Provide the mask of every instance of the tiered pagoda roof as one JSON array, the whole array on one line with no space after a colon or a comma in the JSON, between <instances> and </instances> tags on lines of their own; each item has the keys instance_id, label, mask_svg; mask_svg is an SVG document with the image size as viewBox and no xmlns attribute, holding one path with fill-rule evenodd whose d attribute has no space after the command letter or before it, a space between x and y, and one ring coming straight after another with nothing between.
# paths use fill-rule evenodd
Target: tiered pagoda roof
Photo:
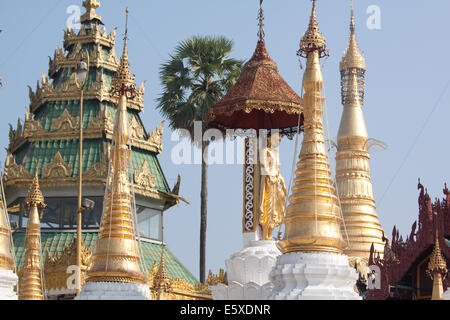
<instances>
[{"instance_id":1,"label":"tiered pagoda roof","mask_svg":"<svg viewBox=\"0 0 450 320\"><path fill-rule=\"evenodd\" d=\"M117 108L118 97L111 92L111 82L120 65L115 51L116 29L108 34L95 10L99 5L98 1L86 1L82 3L88 11L83 16L81 28L78 33L69 28L64 34L64 50L58 47L49 62L48 76L43 73L41 82L38 81L35 91L29 86L30 105L26 112L24 125L19 121L16 128L10 127L10 140L5 168L5 187L7 194L10 187L24 188L28 186L37 169L42 188L56 186L75 186L78 175L79 114L80 90L77 84L74 69L78 52L83 48L89 52L90 68L86 85L84 89L84 109L82 122L84 134L83 165L84 185L104 186L106 180L110 146L113 132L113 125ZM147 132L143 124L139 113L144 110L144 83L136 89L139 94L128 100L127 110L130 124L130 134L132 150L132 172L136 194L153 199L172 202L176 201L170 194L170 190L157 158L162 151L163 123L153 132ZM39 163L36 169L35 159Z\"/></svg>"}]
</instances>

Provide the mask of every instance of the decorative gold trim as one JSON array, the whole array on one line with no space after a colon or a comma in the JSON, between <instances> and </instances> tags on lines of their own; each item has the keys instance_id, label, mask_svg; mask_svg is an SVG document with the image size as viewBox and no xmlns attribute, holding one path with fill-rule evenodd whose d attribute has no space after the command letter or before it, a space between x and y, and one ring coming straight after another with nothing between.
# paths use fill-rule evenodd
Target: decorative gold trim
<instances>
[{"instance_id":1,"label":"decorative gold trim","mask_svg":"<svg viewBox=\"0 0 450 320\"><path fill-rule=\"evenodd\" d=\"M16 159L14 155L8 154L5 166L4 179L6 181L8 181L18 179L26 179L28 180L28 185L32 178L33 180L33 176L23 165L19 165L16 163Z\"/></svg>"},{"instance_id":2,"label":"decorative gold trim","mask_svg":"<svg viewBox=\"0 0 450 320\"><path fill-rule=\"evenodd\" d=\"M73 172L73 167L71 163L66 163L63 159L59 151L58 151L55 156L52 162L42 167L42 178L63 178L72 176Z\"/></svg>"},{"instance_id":3,"label":"decorative gold trim","mask_svg":"<svg viewBox=\"0 0 450 320\"><path fill-rule=\"evenodd\" d=\"M148 164L146 160L144 160L141 169L135 171L134 176L134 180L137 185L147 189L152 189L155 187L156 183L156 177L150 171Z\"/></svg>"},{"instance_id":4,"label":"decorative gold trim","mask_svg":"<svg viewBox=\"0 0 450 320\"><path fill-rule=\"evenodd\" d=\"M86 28L83 24L78 34L78 35L70 28L64 32L64 46L65 50L68 50L70 46L74 45L77 43L91 43L100 44L109 48L113 48L115 46L116 34L116 29L113 29L109 36L107 33L106 28L103 27L102 31L100 33L100 26L93 24L91 30L87 35Z\"/></svg>"},{"instance_id":5,"label":"decorative gold trim","mask_svg":"<svg viewBox=\"0 0 450 320\"><path fill-rule=\"evenodd\" d=\"M56 133L60 134L61 132L76 131L79 127L79 118L74 117L69 113L67 109L64 109L64 110L60 117L52 120L52 129L54 133Z\"/></svg>"}]
</instances>

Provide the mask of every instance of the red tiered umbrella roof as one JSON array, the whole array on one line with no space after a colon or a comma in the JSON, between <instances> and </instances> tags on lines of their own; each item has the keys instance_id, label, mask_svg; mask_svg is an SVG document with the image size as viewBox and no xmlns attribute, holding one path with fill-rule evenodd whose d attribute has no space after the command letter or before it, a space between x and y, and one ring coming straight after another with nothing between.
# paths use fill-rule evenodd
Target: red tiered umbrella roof
<instances>
[{"instance_id":1,"label":"red tiered umbrella roof","mask_svg":"<svg viewBox=\"0 0 450 320\"><path fill-rule=\"evenodd\" d=\"M251 59L245 64L243 72L237 82L219 102L212 106L206 115L205 119L205 123L208 128L231 129L276 129L294 131L298 126L300 113L302 112L301 99L279 74L277 64L272 60L267 52L264 40L259 40L255 51Z\"/></svg>"}]
</instances>

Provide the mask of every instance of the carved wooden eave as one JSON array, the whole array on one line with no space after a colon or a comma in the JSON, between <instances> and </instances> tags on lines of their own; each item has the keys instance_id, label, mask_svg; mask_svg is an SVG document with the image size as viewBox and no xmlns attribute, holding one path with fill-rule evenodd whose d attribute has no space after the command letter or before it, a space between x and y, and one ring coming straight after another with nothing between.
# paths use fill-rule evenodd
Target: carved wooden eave
<instances>
[{"instance_id":1,"label":"carved wooden eave","mask_svg":"<svg viewBox=\"0 0 450 320\"><path fill-rule=\"evenodd\" d=\"M72 50L72 54L66 57L63 52L58 46L55 52L53 59L49 57L49 76L53 78L57 71L61 68L72 68L76 65L77 61L76 55L81 49L80 42L75 44L76 47ZM90 67L103 68L114 71L117 71L119 64L114 48L112 48L108 56L105 58L102 48L100 44L96 44L93 51L90 54L89 61L90 59Z\"/></svg>"},{"instance_id":2,"label":"carved wooden eave","mask_svg":"<svg viewBox=\"0 0 450 320\"><path fill-rule=\"evenodd\" d=\"M38 80L35 92L29 85L30 110L34 114L44 103L56 101L80 100L80 89L77 83L75 73L73 73L68 81L64 82L59 88L55 89L52 84L48 81L43 82L41 87ZM107 101L117 105L119 97L111 93L111 87L107 82L102 72L98 71L96 75L96 79L88 90L84 92L84 100L92 100ZM132 99L128 99L127 107L140 112L144 110L145 81L140 87L136 89L138 94Z\"/></svg>"},{"instance_id":3,"label":"carved wooden eave","mask_svg":"<svg viewBox=\"0 0 450 320\"><path fill-rule=\"evenodd\" d=\"M100 44L107 47L112 48L115 46L116 32L116 28L108 35L104 26L100 32L100 27L96 25L93 25L91 32L87 33L86 28L83 24L78 34L78 35L70 28L64 32L64 47L66 51L73 45L77 43L91 43Z\"/></svg>"},{"instance_id":4,"label":"carved wooden eave","mask_svg":"<svg viewBox=\"0 0 450 320\"><path fill-rule=\"evenodd\" d=\"M42 167L42 178L62 178L71 177L73 173L73 165L64 161L60 153L61 152L57 152L53 160L53 161Z\"/></svg>"}]
</instances>

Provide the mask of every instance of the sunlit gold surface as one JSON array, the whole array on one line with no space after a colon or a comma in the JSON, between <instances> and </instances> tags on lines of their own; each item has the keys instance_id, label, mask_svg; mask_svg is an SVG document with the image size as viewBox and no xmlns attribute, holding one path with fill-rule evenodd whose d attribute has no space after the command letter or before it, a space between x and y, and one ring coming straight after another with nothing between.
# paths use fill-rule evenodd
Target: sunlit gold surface
<instances>
[{"instance_id":1,"label":"sunlit gold surface","mask_svg":"<svg viewBox=\"0 0 450 320\"><path fill-rule=\"evenodd\" d=\"M11 245L12 247L11 238L11 229L6 216L7 212L6 208L4 208L3 193L2 189L0 187L0 269L13 270L15 263L13 257L11 253Z\"/></svg>"},{"instance_id":2,"label":"sunlit gold surface","mask_svg":"<svg viewBox=\"0 0 450 320\"><path fill-rule=\"evenodd\" d=\"M40 190L38 178L36 173L25 202L29 210L25 244L25 252L24 265L19 271L19 281L18 300L43 300L43 296L41 272L41 245L40 218L39 209L45 209L44 199Z\"/></svg>"},{"instance_id":3,"label":"sunlit gold surface","mask_svg":"<svg viewBox=\"0 0 450 320\"><path fill-rule=\"evenodd\" d=\"M350 39L347 51L341 62L342 91L344 108L337 139L336 170L336 181L337 191L339 195L345 224L342 229L343 234L348 239L349 243L344 252L349 256L349 260L352 265L356 262L363 270L369 258L372 242L376 251L382 255L384 248L384 244L382 240L383 230L377 215L370 174L369 162L370 158L369 149L369 139L363 113L363 102L365 62L357 47L353 13L352 11L351 32Z\"/></svg>"},{"instance_id":4,"label":"sunlit gold surface","mask_svg":"<svg viewBox=\"0 0 450 320\"><path fill-rule=\"evenodd\" d=\"M296 252L321 252L342 253L343 243L340 229L341 219L331 175L324 138L322 117L324 100L322 95L323 81L319 58L319 50L314 50L308 54L307 65L303 80L305 92L303 99L304 105L304 137L297 167L296 175L285 220L286 227L285 238L278 244L283 253Z\"/></svg>"},{"instance_id":5,"label":"sunlit gold surface","mask_svg":"<svg viewBox=\"0 0 450 320\"><path fill-rule=\"evenodd\" d=\"M129 70L125 37L124 49L120 67L113 80L113 86L120 95L114 130L113 140L114 144L111 153L111 158L109 178L107 185L107 192L105 196L103 212L99 235L94 248L92 262L88 269L86 276L86 282L117 282L146 283L146 278L140 269L140 256L134 230L133 214L131 209L133 196L130 189L131 182L127 172L130 160L129 137L126 93L123 89L129 86L134 79Z\"/></svg>"}]
</instances>

